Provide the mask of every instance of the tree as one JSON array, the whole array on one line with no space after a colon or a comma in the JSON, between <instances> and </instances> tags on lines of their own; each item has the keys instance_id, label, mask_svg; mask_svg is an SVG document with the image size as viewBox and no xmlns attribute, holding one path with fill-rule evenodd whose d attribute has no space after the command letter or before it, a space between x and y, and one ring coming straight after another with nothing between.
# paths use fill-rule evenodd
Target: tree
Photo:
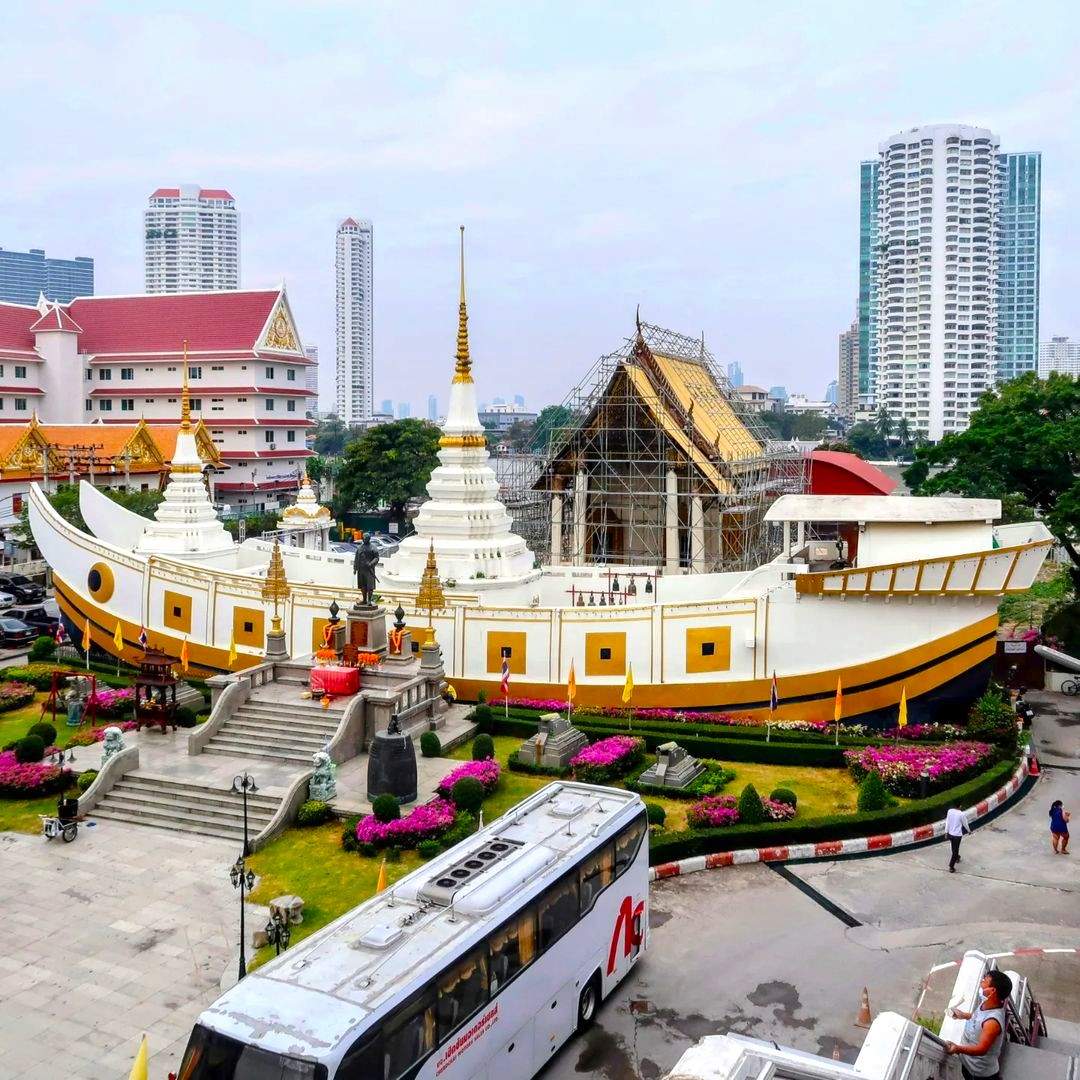
<instances>
[{"instance_id":1,"label":"tree","mask_svg":"<svg viewBox=\"0 0 1080 1080\"><path fill-rule=\"evenodd\" d=\"M945 436L938 444L917 449L914 463L904 473L904 480L916 495L956 494L963 497L1001 498L1008 514L1022 518L1037 512L1073 560L1073 581L1080 581L1080 378L1054 373L1043 381L1030 372L983 396L965 431Z\"/></svg>"},{"instance_id":2,"label":"tree","mask_svg":"<svg viewBox=\"0 0 1080 1080\"><path fill-rule=\"evenodd\" d=\"M514 450L521 451L527 450L533 439L533 423L521 420L514 420L505 434L506 440Z\"/></svg>"},{"instance_id":3,"label":"tree","mask_svg":"<svg viewBox=\"0 0 1080 1080\"><path fill-rule=\"evenodd\" d=\"M347 445L337 474L335 508L339 517L351 509L373 510L388 505L395 520L405 524L405 508L408 501L423 494L432 471L438 464L437 452L441 433L437 426L424 420L409 418L373 427Z\"/></svg>"},{"instance_id":4,"label":"tree","mask_svg":"<svg viewBox=\"0 0 1080 1080\"><path fill-rule=\"evenodd\" d=\"M335 456L341 453L349 439L349 430L345 423L336 416L331 415L318 423L314 435L313 448L318 455Z\"/></svg>"},{"instance_id":5,"label":"tree","mask_svg":"<svg viewBox=\"0 0 1080 1080\"><path fill-rule=\"evenodd\" d=\"M874 426L876 431L883 443L888 444L889 437L893 430L893 420L884 402L880 407L874 421Z\"/></svg>"},{"instance_id":6,"label":"tree","mask_svg":"<svg viewBox=\"0 0 1080 1080\"><path fill-rule=\"evenodd\" d=\"M533 450L541 453L547 450L552 439L561 430L568 426L572 417L570 409L562 405L549 405L542 409L533 425L531 445Z\"/></svg>"},{"instance_id":7,"label":"tree","mask_svg":"<svg viewBox=\"0 0 1080 1080\"><path fill-rule=\"evenodd\" d=\"M900 446L905 448L911 443L911 434L909 422L907 416L901 416L897 424L896 431L898 441Z\"/></svg>"},{"instance_id":8,"label":"tree","mask_svg":"<svg viewBox=\"0 0 1080 1080\"><path fill-rule=\"evenodd\" d=\"M316 455L307 459L306 466L306 470L308 477L313 484L318 486L321 482L329 473L328 462L322 456Z\"/></svg>"},{"instance_id":9,"label":"tree","mask_svg":"<svg viewBox=\"0 0 1080 1080\"><path fill-rule=\"evenodd\" d=\"M888 449L884 439L879 434L875 425L864 421L854 424L848 432L847 441L855 453L861 457L869 460L880 459L887 456Z\"/></svg>"}]
</instances>

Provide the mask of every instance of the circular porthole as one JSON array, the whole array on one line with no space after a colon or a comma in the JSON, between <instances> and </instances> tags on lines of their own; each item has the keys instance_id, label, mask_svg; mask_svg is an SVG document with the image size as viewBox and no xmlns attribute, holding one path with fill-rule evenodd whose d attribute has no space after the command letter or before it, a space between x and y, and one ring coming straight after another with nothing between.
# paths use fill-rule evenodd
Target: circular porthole
<instances>
[{"instance_id":1,"label":"circular porthole","mask_svg":"<svg viewBox=\"0 0 1080 1080\"><path fill-rule=\"evenodd\" d=\"M92 566L87 576L87 584L90 595L99 602L106 602L111 598L115 585L114 578L111 568L106 564L99 562Z\"/></svg>"}]
</instances>

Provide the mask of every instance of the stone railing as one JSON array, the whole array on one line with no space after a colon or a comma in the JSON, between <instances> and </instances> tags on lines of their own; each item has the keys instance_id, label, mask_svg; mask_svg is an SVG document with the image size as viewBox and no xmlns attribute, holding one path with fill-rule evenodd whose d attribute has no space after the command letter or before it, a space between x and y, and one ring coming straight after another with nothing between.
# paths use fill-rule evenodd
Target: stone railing
<instances>
[{"instance_id":1,"label":"stone railing","mask_svg":"<svg viewBox=\"0 0 1080 1080\"><path fill-rule=\"evenodd\" d=\"M123 776L139 767L139 750L137 746L128 746L111 757L102 764L97 776L84 793L78 797L80 814L90 813Z\"/></svg>"},{"instance_id":2,"label":"stone railing","mask_svg":"<svg viewBox=\"0 0 1080 1080\"><path fill-rule=\"evenodd\" d=\"M308 799L308 785L313 775L313 770L308 769L293 781L270 821L251 841L251 847L253 851L259 850L291 824L296 818L299 808Z\"/></svg>"},{"instance_id":3,"label":"stone railing","mask_svg":"<svg viewBox=\"0 0 1080 1080\"><path fill-rule=\"evenodd\" d=\"M195 728L188 736L187 747L189 757L200 754L208 742L222 727L236 709L248 699L252 684L246 671L238 677L226 677L214 676L208 683L220 679L224 682L223 686L211 685L213 705L210 717L201 725ZM274 665L261 665L272 669Z\"/></svg>"}]
</instances>

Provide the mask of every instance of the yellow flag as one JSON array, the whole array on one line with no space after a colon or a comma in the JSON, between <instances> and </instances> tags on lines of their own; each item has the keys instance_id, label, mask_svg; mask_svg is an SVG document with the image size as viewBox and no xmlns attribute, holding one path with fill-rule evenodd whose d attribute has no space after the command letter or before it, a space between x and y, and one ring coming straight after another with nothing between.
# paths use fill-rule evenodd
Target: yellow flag
<instances>
[{"instance_id":1,"label":"yellow flag","mask_svg":"<svg viewBox=\"0 0 1080 1080\"><path fill-rule=\"evenodd\" d=\"M907 726L908 722L906 695L906 685L902 687L902 692L899 707L898 727L902 729Z\"/></svg>"},{"instance_id":2,"label":"yellow flag","mask_svg":"<svg viewBox=\"0 0 1080 1080\"><path fill-rule=\"evenodd\" d=\"M228 663L230 667L235 663L238 657L238 652L234 633L231 639L228 657Z\"/></svg>"},{"instance_id":3,"label":"yellow flag","mask_svg":"<svg viewBox=\"0 0 1080 1080\"><path fill-rule=\"evenodd\" d=\"M841 678L838 676L834 708L834 721L839 722L842 716L842 691Z\"/></svg>"},{"instance_id":4,"label":"yellow flag","mask_svg":"<svg viewBox=\"0 0 1080 1080\"><path fill-rule=\"evenodd\" d=\"M138 1051L129 1075L129 1080L149 1080L148 1065L148 1044L146 1035L144 1034Z\"/></svg>"},{"instance_id":5,"label":"yellow flag","mask_svg":"<svg viewBox=\"0 0 1080 1080\"><path fill-rule=\"evenodd\" d=\"M568 702L573 702L576 695L576 681L574 663L572 658L569 671L567 685L567 696Z\"/></svg>"},{"instance_id":6,"label":"yellow flag","mask_svg":"<svg viewBox=\"0 0 1080 1080\"><path fill-rule=\"evenodd\" d=\"M120 622L118 619L113 637L114 644L118 651L123 651L124 641Z\"/></svg>"},{"instance_id":7,"label":"yellow flag","mask_svg":"<svg viewBox=\"0 0 1080 1080\"><path fill-rule=\"evenodd\" d=\"M188 640L185 638L182 644L179 657L182 669L184 672L188 672L189 660Z\"/></svg>"},{"instance_id":8,"label":"yellow flag","mask_svg":"<svg viewBox=\"0 0 1080 1080\"><path fill-rule=\"evenodd\" d=\"M91 639L90 622L88 618L85 621L82 640L82 648L84 652L89 650L92 642Z\"/></svg>"},{"instance_id":9,"label":"yellow flag","mask_svg":"<svg viewBox=\"0 0 1080 1080\"><path fill-rule=\"evenodd\" d=\"M632 663L628 665L626 677L622 694L622 699L623 703L630 703L632 699L634 684L632 672Z\"/></svg>"},{"instance_id":10,"label":"yellow flag","mask_svg":"<svg viewBox=\"0 0 1080 1080\"><path fill-rule=\"evenodd\" d=\"M381 862L375 891L377 895L386 889L388 884L386 862L385 857Z\"/></svg>"}]
</instances>

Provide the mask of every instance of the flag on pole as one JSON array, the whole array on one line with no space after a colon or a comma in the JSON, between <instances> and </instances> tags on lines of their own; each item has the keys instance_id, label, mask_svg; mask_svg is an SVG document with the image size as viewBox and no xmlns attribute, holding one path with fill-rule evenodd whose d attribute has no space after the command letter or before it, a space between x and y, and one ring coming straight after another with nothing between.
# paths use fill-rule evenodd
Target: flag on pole
<instances>
[{"instance_id":1,"label":"flag on pole","mask_svg":"<svg viewBox=\"0 0 1080 1080\"><path fill-rule=\"evenodd\" d=\"M138 639L139 646L144 652L147 648L148 644L148 635L145 627L141 627Z\"/></svg>"},{"instance_id":2,"label":"flag on pole","mask_svg":"<svg viewBox=\"0 0 1080 1080\"><path fill-rule=\"evenodd\" d=\"M64 642L66 638L66 632L62 621L59 621L53 636L56 645L61 646Z\"/></svg>"},{"instance_id":3,"label":"flag on pole","mask_svg":"<svg viewBox=\"0 0 1080 1080\"><path fill-rule=\"evenodd\" d=\"M906 727L908 722L906 695L906 684L902 688L901 697L899 707L898 726L901 730Z\"/></svg>"},{"instance_id":4,"label":"flag on pole","mask_svg":"<svg viewBox=\"0 0 1080 1080\"><path fill-rule=\"evenodd\" d=\"M842 715L842 706L843 702L842 695L842 687L841 678L838 676L834 707L834 721L838 723L841 719Z\"/></svg>"},{"instance_id":5,"label":"flag on pole","mask_svg":"<svg viewBox=\"0 0 1080 1080\"><path fill-rule=\"evenodd\" d=\"M187 673L189 664L189 655L188 642L185 636L182 644L179 657L182 670Z\"/></svg>"},{"instance_id":6,"label":"flag on pole","mask_svg":"<svg viewBox=\"0 0 1080 1080\"><path fill-rule=\"evenodd\" d=\"M86 618L83 631L82 644L81 646L84 652L89 652L91 645L90 620Z\"/></svg>"},{"instance_id":7,"label":"flag on pole","mask_svg":"<svg viewBox=\"0 0 1080 1080\"><path fill-rule=\"evenodd\" d=\"M623 703L630 703L633 695L634 685L632 670L632 662L628 666L624 686L622 693L622 699Z\"/></svg>"},{"instance_id":8,"label":"flag on pole","mask_svg":"<svg viewBox=\"0 0 1080 1080\"><path fill-rule=\"evenodd\" d=\"M776 673L774 668L770 692L770 706L769 704L770 713L775 713L778 707L779 702L778 687L778 683Z\"/></svg>"},{"instance_id":9,"label":"flag on pole","mask_svg":"<svg viewBox=\"0 0 1080 1080\"><path fill-rule=\"evenodd\" d=\"M576 695L576 681L574 663L572 658L567 681L567 701L571 705Z\"/></svg>"},{"instance_id":10,"label":"flag on pole","mask_svg":"<svg viewBox=\"0 0 1080 1080\"><path fill-rule=\"evenodd\" d=\"M122 651L124 645L124 641L120 622L118 619L113 637L113 643L118 650Z\"/></svg>"},{"instance_id":11,"label":"flag on pole","mask_svg":"<svg viewBox=\"0 0 1080 1080\"><path fill-rule=\"evenodd\" d=\"M376 894L380 893L386 889L388 884L387 874L386 859L384 858L381 862L375 890Z\"/></svg>"},{"instance_id":12,"label":"flag on pole","mask_svg":"<svg viewBox=\"0 0 1080 1080\"><path fill-rule=\"evenodd\" d=\"M148 1065L148 1045L147 1036L144 1034L135 1059L129 1075L129 1080L149 1080Z\"/></svg>"},{"instance_id":13,"label":"flag on pole","mask_svg":"<svg viewBox=\"0 0 1080 1080\"><path fill-rule=\"evenodd\" d=\"M502 696L506 697L509 693L510 675L510 668L508 658L504 656L501 669L501 683L500 687Z\"/></svg>"},{"instance_id":14,"label":"flag on pole","mask_svg":"<svg viewBox=\"0 0 1080 1080\"><path fill-rule=\"evenodd\" d=\"M230 645L228 657L228 663L230 667L235 663L238 657L238 653L235 635L235 632L230 641Z\"/></svg>"}]
</instances>

